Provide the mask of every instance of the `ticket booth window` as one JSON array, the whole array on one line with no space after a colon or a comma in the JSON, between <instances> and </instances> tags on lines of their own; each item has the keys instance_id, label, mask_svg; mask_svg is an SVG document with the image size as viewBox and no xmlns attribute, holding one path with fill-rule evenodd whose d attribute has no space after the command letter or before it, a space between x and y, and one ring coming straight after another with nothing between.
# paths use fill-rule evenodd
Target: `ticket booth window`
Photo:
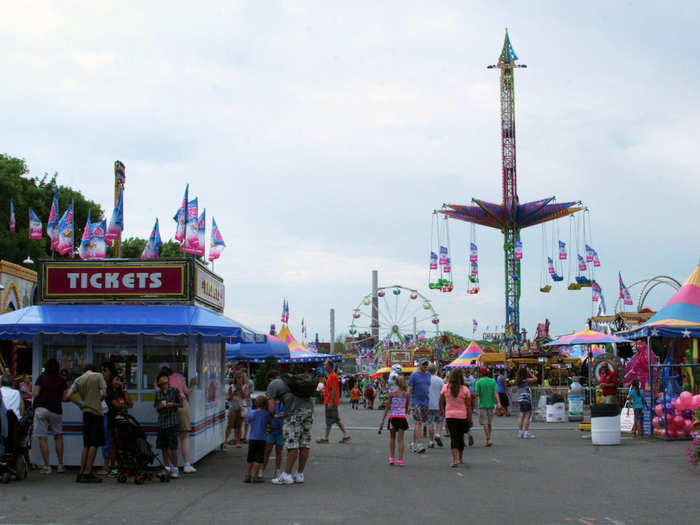
<instances>
[{"instance_id":1,"label":"ticket booth window","mask_svg":"<svg viewBox=\"0 0 700 525\"><path fill-rule=\"evenodd\" d=\"M110 361L114 363L118 373L127 389L133 389L138 388L138 353L137 336L127 335L106 335L104 336L94 336L92 344L93 360L98 367L105 361Z\"/></svg>"},{"instance_id":2,"label":"ticket booth window","mask_svg":"<svg viewBox=\"0 0 700 525\"><path fill-rule=\"evenodd\" d=\"M84 368L88 362L87 336L81 335L54 335L44 337L42 356L42 367L49 358L55 358L59 363L60 369L60 373L70 384L76 378L83 374Z\"/></svg>"},{"instance_id":3,"label":"ticket booth window","mask_svg":"<svg viewBox=\"0 0 700 525\"><path fill-rule=\"evenodd\" d=\"M175 373L179 373L188 378L188 372L187 368L188 360L188 340L187 336L143 336L143 380L142 389L145 390L153 389L158 374L163 366L166 365Z\"/></svg>"}]
</instances>

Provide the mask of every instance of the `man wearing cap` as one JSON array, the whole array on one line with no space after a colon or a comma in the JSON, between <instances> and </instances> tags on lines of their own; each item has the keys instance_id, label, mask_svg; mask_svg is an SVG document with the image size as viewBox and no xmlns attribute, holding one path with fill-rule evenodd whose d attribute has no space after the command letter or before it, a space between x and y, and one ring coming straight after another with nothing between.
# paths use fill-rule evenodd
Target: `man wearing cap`
<instances>
[{"instance_id":1,"label":"man wearing cap","mask_svg":"<svg viewBox=\"0 0 700 525\"><path fill-rule=\"evenodd\" d=\"M418 369L411 374L408 381L409 391L411 397L410 402L412 409L412 415L415 422L414 429L413 440L408 448L417 453L424 453L427 447L422 443L423 437L423 425L427 422L429 410L429 396L431 376L428 370L428 358L420 358Z\"/></svg>"},{"instance_id":2,"label":"man wearing cap","mask_svg":"<svg viewBox=\"0 0 700 525\"><path fill-rule=\"evenodd\" d=\"M492 377L491 371L485 367L480 368L480 377L476 382L474 386L475 395L478 397L479 418L479 422L483 427L485 434L487 447L492 446L491 436L492 430L492 424L495 408L502 409L501 404L497 394L497 383Z\"/></svg>"}]
</instances>

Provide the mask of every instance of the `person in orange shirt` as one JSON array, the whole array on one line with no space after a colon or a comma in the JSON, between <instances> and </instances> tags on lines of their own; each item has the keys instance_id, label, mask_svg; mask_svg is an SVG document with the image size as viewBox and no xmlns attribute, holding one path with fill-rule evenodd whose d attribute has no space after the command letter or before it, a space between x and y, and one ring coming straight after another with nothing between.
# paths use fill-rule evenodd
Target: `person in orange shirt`
<instances>
[{"instance_id":1,"label":"person in orange shirt","mask_svg":"<svg viewBox=\"0 0 700 525\"><path fill-rule=\"evenodd\" d=\"M324 444L329 443L329 437L332 425L336 423L343 433L343 437L339 443L346 443L351 439L339 417L338 408L340 400L340 387L338 377L334 369L334 364L328 359L324 364L324 368L328 374L325 386L324 398L326 426L325 436L317 441L317 443Z\"/></svg>"},{"instance_id":2,"label":"person in orange shirt","mask_svg":"<svg viewBox=\"0 0 700 525\"><path fill-rule=\"evenodd\" d=\"M355 384L351 391L351 408L357 410L359 410L359 402L361 398L361 390L357 384Z\"/></svg>"}]
</instances>

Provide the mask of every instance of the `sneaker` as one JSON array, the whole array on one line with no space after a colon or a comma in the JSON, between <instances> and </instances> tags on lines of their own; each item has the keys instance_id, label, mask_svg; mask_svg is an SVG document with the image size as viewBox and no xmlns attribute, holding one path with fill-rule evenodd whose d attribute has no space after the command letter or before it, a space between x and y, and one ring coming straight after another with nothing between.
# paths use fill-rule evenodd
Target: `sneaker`
<instances>
[{"instance_id":1,"label":"sneaker","mask_svg":"<svg viewBox=\"0 0 700 525\"><path fill-rule=\"evenodd\" d=\"M415 452L416 452L419 454L425 453L426 451L426 447L422 444L420 444L416 446L416 448Z\"/></svg>"},{"instance_id":2,"label":"sneaker","mask_svg":"<svg viewBox=\"0 0 700 525\"><path fill-rule=\"evenodd\" d=\"M296 472L293 476L294 482L296 483L303 484L304 482L304 474L302 473Z\"/></svg>"},{"instance_id":3,"label":"sneaker","mask_svg":"<svg viewBox=\"0 0 700 525\"><path fill-rule=\"evenodd\" d=\"M435 437L435 441L439 447L443 447L443 443L441 437L436 435Z\"/></svg>"},{"instance_id":4,"label":"sneaker","mask_svg":"<svg viewBox=\"0 0 700 525\"><path fill-rule=\"evenodd\" d=\"M60 464L58 464L56 472L59 473L64 473L66 471L64 465Z\"/></svg>"},{"instance_id":5,"label":"sneaker","mask_svg":"<svg viewBox=\"0 0 700 525\"><path fill-rule=\"evenodd\" d=\"M185 464L185 466L183 468L183 473L192 474L190 473L195 473L198 471L190 464Z\"/></svg>"},{"instance_id":6,"label":"sneaker","mask_svg":"<svg viewBox=\"0 0 700 525\"><path fill-rule=\"evenodd\" d=\"M171 467L170 468L170 472L169 474L171 478L175 479L180 477L179 469L177 466L173 466Z\"/></svg>"},{"instance_id":7,"label":"sneaker","mask_svg":"<svg viewBox=\"0 0 700 525\"><path fill-rule=\"evenodd\" d=\"M49 466L45 466L40 469L40 474L51 474L52 472L52 468Z\"/></svg>"},{"instance_id":8,"label":"sneaker","mask_svg":"<svg viewBox=\"0 0 700 525\"><path fill-rule=\"evenodd\" d=\"M395 464L395 458L391 457L389 459L389 465L392 466Z\"/></svg>"},{"instance_id":9,"label":"sneaker","mask_svg":"<svg viewBox=\"0 0 700 525\"><path fill-rule=\"evenodd\" d=\"M282 472L278 477L272 479L271 482L276 485L294 484L295 481L291 474L287 474L286 472Z\"/></svg>"},{"instance_id":10,"label":"sneaker","mask_svg":"<svg viewBox=\"0 0 700 525\"><path fill-rule=\"evenodd\" d=\"M282 473L283 471L280 469L276 469L274 472L273 479L279 477Z\"/></svg>"},{"instance_id":11,"label":"sneaker","mask_svg":"<svg viewBox=\"0 0 700 525\"><path fill-rule=\"evenodd\" d=\"M524 438L524 433L521 429L518 434L518 438L520 439Z\"/></svg>"},{"instance_id":12,"label":"sneaker","mask_svg":"<svg viewBox=\"0 0 700 525\"><path fill-rule=\"evenodd\" d=\"M409 451L411 452L415 452L415 446L414 442L411 442L409 445Z\"/></svg>"},{"instance_id":13,"label":"sneaker","mask_svg":"<svg viewBox=\"0 0 700 525\"><path fill-rule=\"evenodd\" d=\"M474 443L474 439L472 435L470 433L468 436L468 446L472 447Z\"/></svg>"},{"instance_id":14,"label":"sneaker","mask_svg":"<svg viewBox=\"0 0 700 525\"><path fill-rule=\"evenodd\" d=\"M90 473L92 474L82 476L82 483L102 483L103 481L102 479L97 477L94 474Z\"/></svg>"},{"instance_id":15,"label":"sneaker","mask_svg":"<svg viewBox=\"0 0 700 525\"><path fill-rule=\"evenodd\" d=\"M491 447L492 446L492 442L491 439L487 439L486 441L486 445L487 447Z\"/></svg>"},{"instance_id":16,"label":"sneaker","mask_svg":"<svg viewBox=\"0 0 700 525\"><path fill-rule=\"evenodd\" d=\"M117 469L112 469L109 474L108 476L111 478L115 478L118 477L119 473L119 470Z\"/></svg>"},{"instance_id":17,"label":"sneaker","mask_svg":"<svg viewBox=\"0 0 700 525\"><path fill-rule=\"evenodd\" d=\"M170 475L170 471L169 467L163 467L165 468L161 471L160 476L169 477Z\"/></svg>"},{"instance_id":18,"label":"sneaker","mask_svg":"<svg viewBox=\"0 0 700 525\"><path fill-rule=\"evenodd\" d=\"M399 467L403 467L404 466L404 462L402 460L398 460L397 464Z\"/></svg>"},{"instance_id":19,"label":"sneaker","mask_svg":"<svg viewBox=\"0 0 700 525\"><path fill-rule=\"evenodd\" d=\"M523 437L526 439L533 439L536 437L528 431L526 431Z\"/></svg>"},{"instance_id":20,"label":"sneaker","mask_svg":"<svg viewBox=\"0 0 700 525\"><path fill-rule=\"evenodd\" d=\"M429 448L433 448L435 447L435 443L434 441L430 441L428 447Z\"/></svg>"}]
</instances>

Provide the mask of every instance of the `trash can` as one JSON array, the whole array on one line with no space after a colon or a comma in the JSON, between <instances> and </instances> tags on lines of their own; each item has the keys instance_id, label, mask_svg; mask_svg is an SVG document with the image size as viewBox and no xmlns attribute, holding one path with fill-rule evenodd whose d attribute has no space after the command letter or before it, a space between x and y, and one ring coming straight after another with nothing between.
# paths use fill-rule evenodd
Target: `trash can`
<instances>
[{"instance_id":1,"label":"trash can","mask_svg":"<svg viewBox=\"0 0 700 525\"><path fill-rule=\"evenodd\" d=\"M593 445L619 445L621 440L620 419L620 407L616 404L593 404L591 407L591 437Z\"/></svg>"},{"instance_id":2,"label":"trash can","mask_svg":"<svg viewBox=\"0 0 700 525\"><path fill-rule=\"evenodd\" d=\"M550 423L561 422L567 422L566 411L566 407L563 396L558 394L554 394L549 396L548 395L546 409L546 422Z\"/></svg>"},{"instance_id":3,"label":"trash can","mask_svg":"<svg viewBox=\"0 0 700 525\"><path fill-rule=\"evenodd\" d=\"M578 377L573 377L571 386L568 393L568 417L569 421L583 421L584 411L584 391Z\"/></svg>"}]
</instances>

